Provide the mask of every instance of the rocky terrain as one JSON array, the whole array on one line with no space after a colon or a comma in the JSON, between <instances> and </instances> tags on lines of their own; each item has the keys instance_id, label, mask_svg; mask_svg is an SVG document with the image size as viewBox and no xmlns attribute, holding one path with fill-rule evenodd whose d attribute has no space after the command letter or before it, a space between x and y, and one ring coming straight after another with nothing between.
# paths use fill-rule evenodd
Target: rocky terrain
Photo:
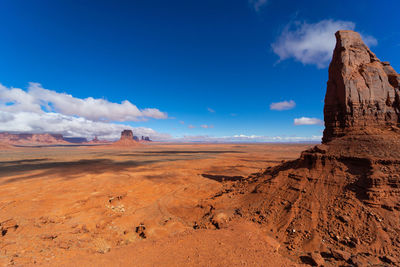
<instances>
[{"instance_id":1,"label":"rocky terrain","mask_svg":"<svg viewBox=\"0 0 400 267\"><path fill-rule=\"evenodd\" d=\"M299 159L283 163L275 167L268 168L262 173L252 175L242 181L233 182L211 198L200 207L205 210L203 217L195 224L197 228L223 228L235 221L244 219L260 224L280 245L278 252L300 262L317 266L351 265L355 266L384 265L400 265L400 160L399 103L399 76L387 62L381 62L363 42L359 34L352 31L340 31L336 33L337 42L330 65L324 111L325 127L323 143L303 152Z\"/></svg>"}]
</instances>

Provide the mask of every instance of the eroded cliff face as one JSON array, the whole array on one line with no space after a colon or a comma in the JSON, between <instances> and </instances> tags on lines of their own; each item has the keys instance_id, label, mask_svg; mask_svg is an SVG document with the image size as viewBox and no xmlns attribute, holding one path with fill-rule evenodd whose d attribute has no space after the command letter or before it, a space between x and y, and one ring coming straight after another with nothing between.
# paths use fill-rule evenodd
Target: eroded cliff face
<instances>
[{"instance_id":1,"label":"eroded cliff face","mask_svg":"<svg viewBox=\"0 0 400 267\"><path fill-rule=\"evenodd\" d=\"M336 34L337 43L333 53L333 57L329 67L329 77L325 99L324 113L325 127L323 142L326 143L337 137L343 136L354 132L358 133L378 129L389 129L392 127L398 127L400 122L399 116L400 104L399 91L400 77L388 62L381 62L376 56L363 42L360 35L353 31L338 31Z\"/></svg>"},{"instance_id":2,"label":"eroded cliff face","mask_svg":"<svg viewBox=\"0 0 400 267\"><path fill-rule=\"evenodd\" d=\"M321 266L350 265L354 266L383 265L400 265L400 249L400 159L399 102L399 76L388 63L381 62L363 42L359 34L352 31L340 31L336 33L337 42L330 65L324 111L325 129L322 144L303 152L298 160L283 163L235 183L227 184L223 190L211 198L205 207L207 211L197 224L201 227L223 227L232 220L246 219L260 224L268 234L280 243L279 252L301 262Z\"/></svg>"}]
</instances>

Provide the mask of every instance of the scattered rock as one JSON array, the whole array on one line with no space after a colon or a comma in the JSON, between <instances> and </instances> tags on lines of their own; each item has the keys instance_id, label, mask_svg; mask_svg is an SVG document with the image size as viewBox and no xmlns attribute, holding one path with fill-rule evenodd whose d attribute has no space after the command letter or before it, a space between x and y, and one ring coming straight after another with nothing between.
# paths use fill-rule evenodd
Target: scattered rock
<instances>
[{"instance_id":1,"label":"scattered rock","mask_svg":"<svg viewBox=\"0 0 400 267\"><path fill-rule=\"evenodd\" d=\"M331 251L332 255L335 259L347 261L351 258L351 254L348 252L336 249Z\"/></svg>"},{"instance_id":2,"label":"scattered rock","mask_svg":"<svg viewBox=\"0 0 400 267\"><path fill-rule=\"evenodd\" d=\"M226 213L220 212L213 216L211 223L218 229L220 229L223 225L227 223L229 219L228 215Z\"/></svg>"},{"instance_id":3,"label":"scattered rock","mask_svg":"<svg viewBox=\"0 0 400 267\"><path fill-rule=\"evenodd\" d=\"M57 238L59 236L55 234L44 234L40 236L41 239L46 240L53 240Z\"/></svg>"},{"instance_id":4,"label":"scattered rock","mask_svg":"<svg viewBox=\"0 0 400 267\"><path fill-rule=\"evenodd\" d=\"M140 223L139 226L136 227L135 231L139 236L140 237L143 239L147 238L146 237L145 231L146 229L145 225L142 223Z\"/></svg>"},{"instance_id":5,"label":"scattered rock","mask_svg":"<svg viewBox=\"0 0 400 267\"><path fill-rule=\"evenodd\" d=\"M381 256L380 259L382 262L390 264L397 264L399 262L398 259L395 258L391 256L387 255L385 256Z\"/></svg>"},{"instance_id":6,"label":"scattered rock","mask_svg":"<svg viewBox=\"0 0 400 267\"><path fill-rule=\"evenodd\" d=\"M10 219L5 221L4 221L0 223L0 228L1 236L5 236L8 232L10 230L14 230L14 231L20 227L14 219Z\"/></svg>"},{"instance_id":7,"label":"scattered rock","mask_svg":"<svg viewBox=\"0 0 400 267\"><path fill-rule=\"evenodd\" d=\"M369 262L368 258L362 255L358 254L351 257L350 262L351 263L355 266L357 267L361 267L370 265Z\"/></svg>"},{"instance_id":8,"label":"scattered rock","mask_svg":"<svg viewBox=\"0 0 400 267\"><path fill-rule=\"evenodd\" d=\"M103 254L109 252L111 248L110 244L104 239L100 238L98 238L94 240L94 244L96 251L97 252Z\"/></svg>"},{"instance_id":9,"label":"scattered rock","mask_svg":"<svg viewBox=\"0 0 400 267\"><path fill-rule=\"evenodd\" d=\"M351 220L349 216L344 215L341 215L337 216L338 219L344 223L347 223Z\"/></svg>"},{"instance_id":10,"label":"scattered rock","mask_svg":"<svg viewBox=\"0 0 400 267\"><path fill-rule=\"evenodd\" d=\"M321 255L320 253L316 252L312 252L305 256L302 256L301 259L303 263L308 264L314 266L323 266L325 265L325 261Z\"/></svg>"}]
</instances>

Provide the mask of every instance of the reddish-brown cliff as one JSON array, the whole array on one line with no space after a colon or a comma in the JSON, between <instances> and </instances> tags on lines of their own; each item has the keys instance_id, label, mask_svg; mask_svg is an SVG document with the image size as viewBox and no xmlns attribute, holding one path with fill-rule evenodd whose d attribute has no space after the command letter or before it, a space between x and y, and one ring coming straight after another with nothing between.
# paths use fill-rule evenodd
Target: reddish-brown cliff
<instances>
[{"instance_id":1,"label":"reddish-brown cliff","mask_svg":"<svg viewBox=\"0 0 400 267\"><path fill-rule=\"evenodd\" d=\"M359 34L352 31L340 31L336 33L337 41L330 66L324 110L325 128L322 144L303 152L299 159L281 164L238 182L226 184L224 189L203 204L206 213L194 226L199 227L222 227L231 220L246 219L263 225L264 229L281 244L279 252L309 264L333 266L340 265L362 266L375 265L395 265L400 264L400 196L400 134L398 129L399 119L399 76L388 63L381 62L363 42Z\"/></svg>"},{"instance_id":2,"label":"reddish-brown cliff","mask_svg":"<svg viewBox=\"0 0 400 267\"><path fill-rule=\"evenodd\" d=\"M371 131L375 129L384 130L399 126L400 99L399 95L400 75L392 68L388 62L381 62L376 56L363 42L360 35L353 31L338 31L336 34L337 43L333 53L333 57L329 67L329 79L327 85L324 110L325 129L323 138L323 142L326 143L337 137L354 132Z\"/></svg>"}]
</instances>

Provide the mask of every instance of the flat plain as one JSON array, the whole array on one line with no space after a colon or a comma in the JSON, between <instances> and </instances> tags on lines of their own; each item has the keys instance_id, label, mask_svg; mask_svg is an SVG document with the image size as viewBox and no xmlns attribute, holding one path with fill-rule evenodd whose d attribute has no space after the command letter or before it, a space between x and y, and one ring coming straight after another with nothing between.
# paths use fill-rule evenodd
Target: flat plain
<instances>
[{"instance_id":1,"label":"flat plain","mask_svg":"<svg viewBox=\"0 0 400 267\"><path fill-rule=\"evenodd\" d=\"M166 144L155 143L136 147L118 148L107 146L85 146L21 147L0 151L0 219L2 234L0 238L0 260L1 264L32 265L139 265L144 266L185 264L196 265L240 265L245 262L264 265L268 264L295 265L291 261L279 255L273 239L266 234L260 234L263 230L254 223L244 222L232 223L229 229L196 229L196 221L203 211L196 208L202 205L203 200L211 197L228 183L242 179L253 173L261 172L266 168L299 157L300 153L313 145L305 144Z\"/></svg>"}]
</instances>

